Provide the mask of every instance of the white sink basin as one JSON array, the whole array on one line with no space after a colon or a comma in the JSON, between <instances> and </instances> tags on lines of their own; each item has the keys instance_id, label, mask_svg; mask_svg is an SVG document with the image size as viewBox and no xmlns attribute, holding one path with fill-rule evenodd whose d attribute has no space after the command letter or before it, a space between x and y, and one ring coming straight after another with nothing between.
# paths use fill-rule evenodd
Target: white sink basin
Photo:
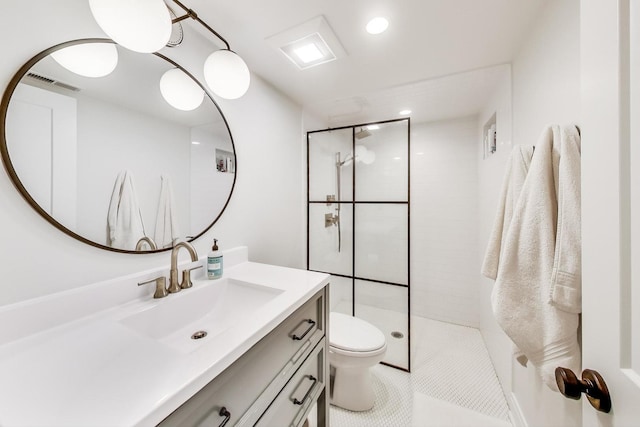
<instances>
[{"instance_id":1,"label":"white sink basin","mask_svg":"<svg viewBox=\"0 0 640 427\"><path fill-rule=\"evenodd\" d=\"M215 281L204 281L196 282L193 287L160 299L151 307L122 319L120 323L137 332L183 352L190 352L211 341L213 337L222 333L250 318L254 312L281 294L283 290L231 279L220 279ZM193 339L192 334L202 331L206 332L206 336L199 339Z\"/></svg>"}]
</instances>

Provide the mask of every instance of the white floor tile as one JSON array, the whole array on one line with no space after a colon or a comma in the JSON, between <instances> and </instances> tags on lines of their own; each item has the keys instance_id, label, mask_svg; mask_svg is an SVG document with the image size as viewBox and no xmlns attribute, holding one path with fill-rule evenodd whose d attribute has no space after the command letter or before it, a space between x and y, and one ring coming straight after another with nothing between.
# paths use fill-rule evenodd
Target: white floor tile
<instances>
[{"instance_id":1,"label":"white floor tile","mask_svg":"<svg viewBox=\"0 0 640 427\"><path fill-rule=\"evenodd\" d=\"M372 368L376 400L374 409L364 412L353 412L331 406L331 427L447 427L452 424L447 424L456 410L460 411L454 416L471 423L463 425L470 427L484 427L488 425L499 427L510 427L508 407L480 333L475 329L412 316L412 344L414 356L411 374L380 364Z\"/></svg>"}]
</instances>

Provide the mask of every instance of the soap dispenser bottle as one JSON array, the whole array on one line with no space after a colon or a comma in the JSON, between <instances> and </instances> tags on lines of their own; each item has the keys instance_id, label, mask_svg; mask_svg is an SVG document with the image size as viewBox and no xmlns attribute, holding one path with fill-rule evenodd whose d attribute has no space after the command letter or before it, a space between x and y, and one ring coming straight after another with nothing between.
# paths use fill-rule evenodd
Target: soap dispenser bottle
<instances>
[{"instance_id":1,"label":"soap dispenser bottle","mask_svg":"<svg viewBox=\"0 0 640 427\"><path fill-rule=\"evenodd\" d=\"M217 279L221 277L223 273L223 255L219 249L217 245L217 239L214 239L214 244L211 251L208 253L207 262L207 275L208 279Z\"/></svg>"}]
</instances>

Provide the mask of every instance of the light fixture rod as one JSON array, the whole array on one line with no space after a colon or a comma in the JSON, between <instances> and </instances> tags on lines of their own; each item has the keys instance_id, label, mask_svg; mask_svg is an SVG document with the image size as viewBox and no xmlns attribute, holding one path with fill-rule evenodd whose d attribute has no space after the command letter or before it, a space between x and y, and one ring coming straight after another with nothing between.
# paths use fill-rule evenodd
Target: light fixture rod
<instances>
[{"instance_id":1,"label":"light fixture rod","mask_svg":"<svg viewBox=\"0 0 640 427\"><path fill-rule=\"evenodd\" d=\"M227 50L231 50L228 42L218 33L202 20L198 16L196 12L190 9L183 4L178 0L173 0L174 4L175 3L187 13L187 14L172 20L172 24L173 23L179 22L187 18L191 18L198 22L213 34L225 44Z\"/></svg>"}]
</instances>

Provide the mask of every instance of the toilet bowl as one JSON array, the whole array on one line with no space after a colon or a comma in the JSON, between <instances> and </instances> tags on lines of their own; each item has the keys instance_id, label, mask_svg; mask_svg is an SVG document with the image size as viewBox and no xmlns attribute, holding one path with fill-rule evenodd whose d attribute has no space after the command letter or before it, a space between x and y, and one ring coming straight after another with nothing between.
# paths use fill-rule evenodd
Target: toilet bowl
<instances>
[{"instance_id":1,"label":"toilet bowl","mask_svg":"<svg viewBox=\"0 0 640 427\"><path fill-rule=\"evenodd\" d=\"M335 369L335 373L332 378L331 404L353 411L366 411L373 407L375 398L371 379L370 368L382 360L386 352L386 341L383 333L373 325L361 319L336 312L330 312L330 335L329 360L331 367Z\"/></svg>"}]
</instances>

